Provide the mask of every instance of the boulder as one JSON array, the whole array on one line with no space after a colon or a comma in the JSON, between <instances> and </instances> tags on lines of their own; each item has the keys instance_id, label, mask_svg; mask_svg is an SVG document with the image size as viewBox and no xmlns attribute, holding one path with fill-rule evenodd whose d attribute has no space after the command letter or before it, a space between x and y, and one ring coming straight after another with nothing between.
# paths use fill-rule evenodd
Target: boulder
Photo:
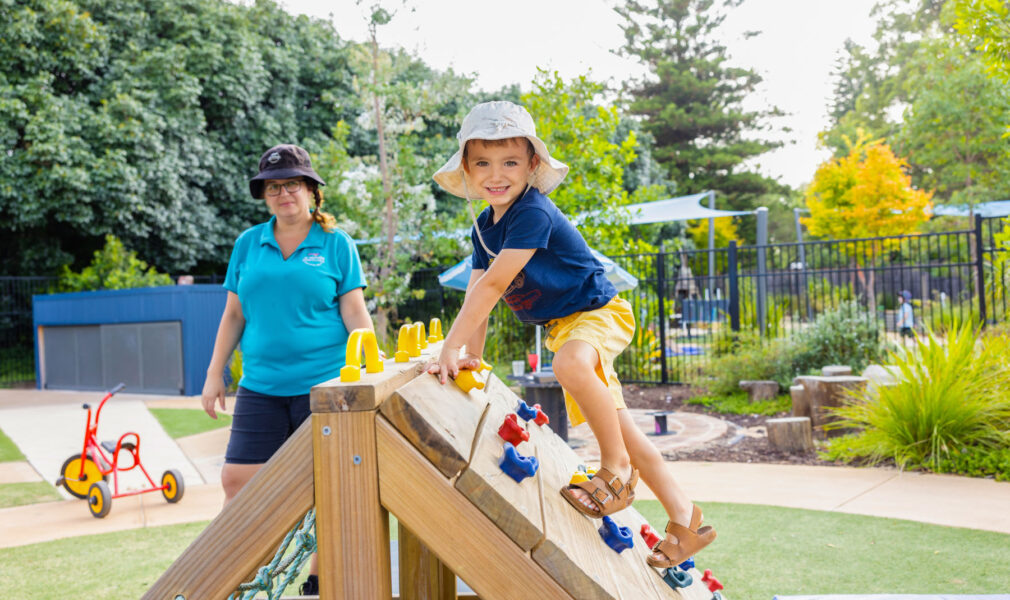
<instances>
[{"instance_id":1,"label":"boulder","mask_svg":"<svg viewBox=\"0 0 1010 600\"><path fill-rule=\"evenodd\" d=\"M851 367L844 365L829 365L822 367L821 372L822 376L828 377L835 376L852 375L853 371Z\"/></svg>"},{"instance_id":2,"label":"boulder","mask_svg":"<svg viewBox=\"0 0 1010 600\"><path fill-rule=\"evenodd\" d=\"M900 380L900 372L897 367L872 364L866 367L862 373L862 377L867 378L869 387L886 386L894 385Z\"/></svg>"}]
</instances>

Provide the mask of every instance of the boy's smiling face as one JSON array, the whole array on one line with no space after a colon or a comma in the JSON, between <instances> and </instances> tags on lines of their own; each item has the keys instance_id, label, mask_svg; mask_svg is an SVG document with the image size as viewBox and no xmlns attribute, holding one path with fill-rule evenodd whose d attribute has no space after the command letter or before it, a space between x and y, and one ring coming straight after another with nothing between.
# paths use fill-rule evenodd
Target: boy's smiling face
<instances>
[{"instance_id":1,"label":"boy's smiling face","mask_svg":"<svg viewBox=\"0 0 1010 600\"><path fill-rule=\"evenodd\" d=\"M532 147L526 138L510 138L503 144L494 142L490 144L482 140L471 140L467 142L464 167L467 174L467 181L473 191L492 206L495 221L502 216L526 188L529 178L539 163L539 157L529 151Z\"/></svg>"}]
</instances>

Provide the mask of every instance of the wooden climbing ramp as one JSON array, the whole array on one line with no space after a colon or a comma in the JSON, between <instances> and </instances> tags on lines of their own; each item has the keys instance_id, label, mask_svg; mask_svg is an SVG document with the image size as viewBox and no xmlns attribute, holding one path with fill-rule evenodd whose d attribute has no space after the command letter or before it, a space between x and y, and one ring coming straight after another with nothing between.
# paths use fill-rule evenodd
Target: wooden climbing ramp
<instances>
[{"instance_id":1,"label":"wooden climbing ramp","mask_svg":"<svg viewBox=\"0 0 1010 600\"><path fill-rule=\"evenodd\" d=\"M352 384L334 380L312 388L312 416L147 592L144 599L183 600L226 598L241 582L249 580L308 509L315 504L321 599L391 599L388 511L400 522L400 598L455 599L455 573L484 600L530 598L711 600L713 596L694 568L690 586L674 590L644 561L649 551L638 532L645 519L632 508L616 513L614 520L634 533L634 547L619 554L606 545L597 531L601 522L579 514L558 494L581 462L572 450L546 426L520 420L530 437L515 448L523 455L539 459L537 473L517 483L499 468L504 443L497 433L506 415L515 412L520 399L493 374L487 374L485 388L466 393L454 384L440 385L435 376L423 373L423 366L440 346L434 343L423 354L404 363L385 361L382 372L364 374Z\"/></svg>"}]
</instances>

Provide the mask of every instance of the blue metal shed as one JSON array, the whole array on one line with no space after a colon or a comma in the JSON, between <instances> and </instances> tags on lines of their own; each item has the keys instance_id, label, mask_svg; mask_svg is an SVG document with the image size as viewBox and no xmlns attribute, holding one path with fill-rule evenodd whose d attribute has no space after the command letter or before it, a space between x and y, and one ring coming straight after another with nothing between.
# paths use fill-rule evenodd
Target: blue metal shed
<instances>
[{"instance_id":1,"label":"blue metal shed","mask_svg":"<svg viewBox=\"0 0 1010 600\"><path fill-rule=\"evenodd\" d=\"M138 392L195 395L201 392L217 329L225 304L227 292L219 285L208 284L81 292L33 296L33 321L35 334L36 378L38 388L97 390L108 389L120 382L125 382L129 391Z\"/></svg>"}]
</instances>

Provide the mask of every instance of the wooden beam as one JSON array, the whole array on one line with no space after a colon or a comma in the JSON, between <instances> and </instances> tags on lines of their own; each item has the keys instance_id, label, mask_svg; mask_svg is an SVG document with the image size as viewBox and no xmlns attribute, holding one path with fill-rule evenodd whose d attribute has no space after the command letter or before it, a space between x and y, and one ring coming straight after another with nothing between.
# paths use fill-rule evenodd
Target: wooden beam
<instances>
[{"instance_id":1,"label":"wooden beam","mask_svg":"<svg viewBox=\"0 0 1010 600\"><path fill-rule=\"evenodd\" d=\"M457 600L455 575L427 546L400 521L398 527L399 595L400 600Z\"/></svg>"},{"instance_id":2,"label":"wooden beam","mask_svg":"<svg viewBox=\"0 0 1010 600\"><path fill-rule=\"evenodd\" d=\"M564 599L572 598L483 514L452 487L451 481L445 477L382 417L376 421L380 495L383 505L411 530L480 596L486 600L521 598Z\"/></svg>"},{"instance_id":3,"label":"wooden beam","mask_svg":"<svg viewBox=\"0 0 1010 600\"><path fill-rule=\"evenodd\" d=\"M440 350L442 342L435 342L423 350L420 357L413 358L408 362L398 363L391 359L384 360L384 371L379 373L362 373L359 381L345 384L337 378L324 382L313 387L310 393L310 405L313 413L356 411L367 411L374 410L395 390L424 372L425 367Z\"/></svg>"},{"instance_id":4,"label":"wooden beam","mask_svg":"<svg viewBox=\"0 0 1010 600\"><path fill-rule=\"evenodd\" d=\"M285 443L143 596L144 600L160 600L225 598L243 582L249 580L258 568L268 562L285 536L313 505L313 482L311 428L307 420Z\"/></svg>"},{"instance_id":5,"label":"wooden beam","mask_svg":"<svg viewBox=\"0 0 1010 600\"><path fill-rule=\"evenodd\" d=\"M313 414L311 419L315 478L321 484L316 487L316 527L321 600L391 597L388 512L379 503L378 474L375 440L375 412L353 412Z\"/></svg>"}]
</instances>

